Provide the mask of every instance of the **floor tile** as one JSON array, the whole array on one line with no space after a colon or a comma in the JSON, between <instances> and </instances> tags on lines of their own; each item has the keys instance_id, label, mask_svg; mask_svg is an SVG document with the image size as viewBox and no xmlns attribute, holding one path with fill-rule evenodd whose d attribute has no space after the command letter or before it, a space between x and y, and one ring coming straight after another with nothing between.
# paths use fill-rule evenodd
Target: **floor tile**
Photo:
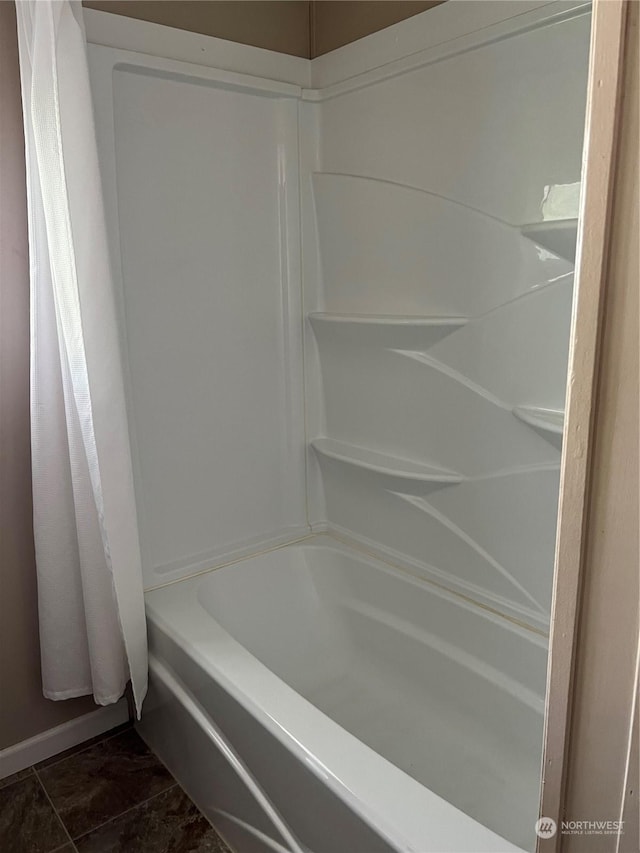
<instances>
[{"instance_id":1,"label":"floor tile","mask_svg":"<svg viewBox=\"0 0 640 853\"><path fill-rule=\"evenodd\" d=\"M79 853L176 853L230 853L229 849L177 784L172 788L79 839L75 842Z\"/></svg>"},{"instance_id":2,"label":"floor tile","mask_svg":"<svg viewBox=\"0 0 640 853\"><path fill-rule=\"evenodd\" d=\"M33 772L31 767L17 772L0 780L0 790L8 785L12 784L23 779L27 778L32 775Z\"/></svg>"},{"instance_id":3,"label":"floor tile","mask_svg":"<svg viewBox=\"0 0 640 853\"><path fill-rule=\"evenodd\" d=\"M57 763L72 755L85 750L89 747L105 740L128 729L132 728L132 724L128 722L124 724L87 740L49 758L42 761L35 765L35 769L39 770Z\"/></svg>"},{"instance_id":4,"label":"floor tile","mask_svg":"<svg viewBox=\"0 0 640 853\"><path fill-rule=\"evenodd\" d=\"M64 845L69 839L35 775L30 776L0 790L0 850L12 853L48 853Z\"/></svg>"},{"instance_id":5,"label":"floor tile","mask_svg":"<svg viewBox=\"0 0 640 853\"><path fill-rule=\"evenodd\" d=\"M175 783L172 777L132 728L123 733L94 745L59 762L38 771L38 775L51 800L72 838L76 838L147 799L165 790Z\"/></svg>"}]
</instances>

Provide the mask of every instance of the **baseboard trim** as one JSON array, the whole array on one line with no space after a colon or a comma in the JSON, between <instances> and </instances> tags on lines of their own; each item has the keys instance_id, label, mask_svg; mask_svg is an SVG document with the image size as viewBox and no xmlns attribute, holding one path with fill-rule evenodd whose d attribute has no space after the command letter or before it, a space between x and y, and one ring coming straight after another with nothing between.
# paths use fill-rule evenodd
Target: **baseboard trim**
<instances>
[{"instance_id":1,"label":"baseboard trim","mask_svg":"<svg viewBox=\"0 0 640 853\"><path fill-rule=\"evenodd\" d=\"M98 708L94 711L71 720L0 751L0 779L22 770L111 729L128 721L129 717L126 699L124 697L114 704Z\"/></svg>"}]
</instances>

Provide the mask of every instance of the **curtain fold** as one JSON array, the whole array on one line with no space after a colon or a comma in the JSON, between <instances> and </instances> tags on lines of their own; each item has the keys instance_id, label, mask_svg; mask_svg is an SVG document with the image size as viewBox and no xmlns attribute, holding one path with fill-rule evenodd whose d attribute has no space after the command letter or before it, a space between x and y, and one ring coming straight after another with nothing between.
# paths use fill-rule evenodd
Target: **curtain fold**
<instances>
[{"instance_id":1,"label":"curtain fold","mask_svg":"<svg viewBox=\"0 0 640 853\"><path fill-rule=\"evenodd\" d=\"M130 451L112 277L110 269L81 6L68 0L16 0L26 153L31 291L31 418L34 520L43 683L44 695L54 700L89 694L102 706L117 701L130 678L138 715L147 689L147 650L141 566Z\"/></svg>"}]
</instances>

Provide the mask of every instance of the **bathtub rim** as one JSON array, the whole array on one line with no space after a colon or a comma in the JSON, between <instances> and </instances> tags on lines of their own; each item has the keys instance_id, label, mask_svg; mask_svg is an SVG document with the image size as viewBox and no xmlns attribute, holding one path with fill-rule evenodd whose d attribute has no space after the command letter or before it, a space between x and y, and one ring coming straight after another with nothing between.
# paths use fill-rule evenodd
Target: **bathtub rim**
<instances>
[{"instance_id":1,"label":"bathtub rim","mask_svg":"<svg viewBox=\"0 0 640 853\"><path fill-rule=\"evenodd\" d=\"M291 687L230 635L197 599L197 588L211 572L204 572L145 593L147 617L155 629L161 632L261 724L286 749L302 762L361 818L394 848L408 853L525 853L522 849L496 833L420 783L345 729ZM348 546L324 534L291 544L298 547L327 544L349 551ZM154 649L153 656L175 673L175 665ZM356 552L360 558L376 559Z\"/></svg>"}]
</instances>

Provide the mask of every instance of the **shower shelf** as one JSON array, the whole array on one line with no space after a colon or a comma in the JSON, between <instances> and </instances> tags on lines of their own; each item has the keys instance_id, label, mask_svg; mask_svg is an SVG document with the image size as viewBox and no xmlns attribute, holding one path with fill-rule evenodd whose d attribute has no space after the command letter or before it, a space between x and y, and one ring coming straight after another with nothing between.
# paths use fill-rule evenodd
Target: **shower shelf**
<instances>
[{"instance_id":1,"label":"shower shelf","mask_svg":"<svg viewBox=\"0 0 640 853\"><path fill-rule=\"evenodd\" d=\"M327 438L317 438L310 443L316 453L334 461L396 479L428 484L459 484L464 478L456 472L404 458L397 457L362 447Z\"/></svg>"},{"instance_id":2,"label":"shower shelf","mask_svg":"<svg viewBox=\"0 0 640 853\"><path fill-rule=\"evenodd\" d=\"M548 433L561 436L563 432L564 422L564 411L533 407L522 406L513 408L513 414L519 419L528 425Z\"/></svg>"},{"instance_id":3,"label":"shower shelf","mask_svg":"<svg viewBox=\"0 0 640 853\"><path fill-rule=\"evenodd\" d=\"M336 337L354 342L365 342L387 347L425 350L446 336L463 327L468 321L467 317L449 316L418 316L321 313L310 313L309 318L315 333L322 331Z\"/></svg>"},{"instance_id":4,"label":"shower shelf","mask_svg":"<svg viewBox=\"0 0 640 853\"><path fill-rule=\"evenodd\" d=\"M550 220L523 226L520 231L524 236L546 249L575 264L575 258L577 238L578 218L559 220Z\"/></svg>"}]
</instances>

